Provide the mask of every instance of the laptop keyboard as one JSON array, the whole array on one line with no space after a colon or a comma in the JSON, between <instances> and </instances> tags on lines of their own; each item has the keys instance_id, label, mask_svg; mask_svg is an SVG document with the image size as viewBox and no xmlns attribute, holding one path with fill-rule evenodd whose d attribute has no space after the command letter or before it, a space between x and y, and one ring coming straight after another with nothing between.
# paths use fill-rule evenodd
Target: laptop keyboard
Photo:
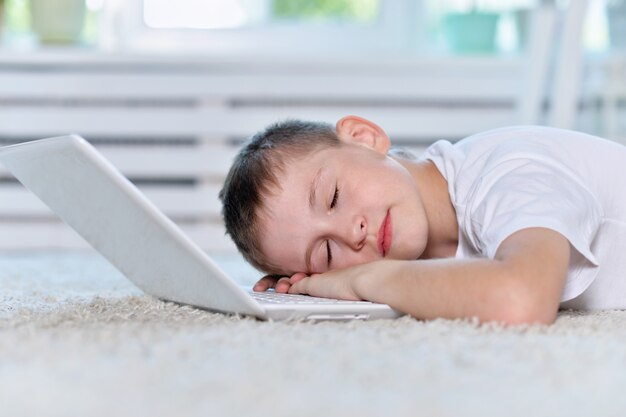
<instances>
[{"instance_id":1,"label":"laptop keyboard","mask_svg":"<svg viewBox=\"0 0 626 417\"><path fill-rule=\"evenodd\" d=\"M250 292L250 293L254 299L261 303L282 304L350 304L371 304L370 302L362 301L355 301L339 300L326 298L314 297L305 295L291 294L278 293L271 291L267 291L265 292Z\"/></svg>"}]
</instances>

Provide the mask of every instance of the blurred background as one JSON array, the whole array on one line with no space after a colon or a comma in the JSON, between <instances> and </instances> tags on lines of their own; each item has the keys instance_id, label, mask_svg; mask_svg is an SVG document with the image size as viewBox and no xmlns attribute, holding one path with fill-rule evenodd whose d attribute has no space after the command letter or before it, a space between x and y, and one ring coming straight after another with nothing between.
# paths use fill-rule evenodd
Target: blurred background
<instances>
[{"instance_id":1,"label":"blurred background","mask_svg":"<svg viewBox=\"0 0 626 417\"><path fill-rule=\"evenodd\" d=\"M151 0L0 0L0 145L76 132L94 144L204 249L216 253L234 254L234 247L224 234L217 195L231 160L244 139L270 122L292 117L334 122L346 113L364 116L383 126L397 145L409 147L418 153L437 139L457 140L478 131L514 124L541 124L586 131L626 144L624 109L626 102L626 1L600 0L540 1L534 0ZM0 167L0 249L75 248L86 245Z\"/></svg>"}]
</instances>

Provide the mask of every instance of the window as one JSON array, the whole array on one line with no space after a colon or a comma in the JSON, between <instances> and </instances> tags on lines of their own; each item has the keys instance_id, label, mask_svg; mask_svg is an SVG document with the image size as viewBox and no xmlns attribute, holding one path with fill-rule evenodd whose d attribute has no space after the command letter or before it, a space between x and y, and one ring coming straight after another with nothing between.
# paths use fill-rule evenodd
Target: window
<instances>
[{"instance_id":1,"label":"window","mask_svg":"<svg viewBox=\"0 0 626 417\"><path fill-rule=\"evenodd\" d=\"M528 22L529 10L539 5L539 0L241 0L86 0L87 12L83 41L87 44L97 44L106 49L199 53L270 55L310 55L343 56L371 54L381 57L427 53L514 53L523 49L525 28ZM585 41L588 51L604 51L609 47L606 3L611 0L591 0L585 32ZM6 15L5 42L29 36L29 2L25 0L6 0ZM554 0L562 6L569 0ZM57 10L64 13L60 5Z\"/></svg>"},{"instance_id":2,"label":"window","mask_svg":"<svg viewBox=\"0 0 626 417\"><path fill-rule=\"evenodd\" d=\"M341 56L372 51L399 52L407 48L407 43L412 42L414 26L406 17L408 13L415 17L414 7L420 2L388 0L180 0L175 3L167 0L128 0L116 9L105 10L105 14L115 15L108 19L113 25L107 32L119 35L107 42L111 47L120 46L130 49L188 51L206 51L230 54L250 53L255 54L310 54L329 53Z\"/></svg>"}]
</instances>

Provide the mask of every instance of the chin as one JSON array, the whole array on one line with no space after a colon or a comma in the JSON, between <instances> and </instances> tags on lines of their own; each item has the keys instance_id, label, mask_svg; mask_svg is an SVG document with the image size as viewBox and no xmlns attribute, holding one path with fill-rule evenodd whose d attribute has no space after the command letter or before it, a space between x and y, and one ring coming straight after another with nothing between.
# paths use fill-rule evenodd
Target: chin
<instances>
[{"instance_id":1,"label":"chin","mask_svg":"<svg viewBox=\"0 0 626 417\"><path fill-rule=\"evenodd\" d=\"M416 260L421 258L425 251L426 247L425 243L423 246L412 248L408 251L407 252L401 259L406 260Z\"/></svg>"},{"instance_id":2,"label":"chin","mask_svg":"<svg viewBox=\"0 0 626 417\"><path fill-rule=\"evenodd\" d=\"M396 253L391 252L385 258L381 258L381 259L402 260L416 260L420 257L423 252L423 251L416 252L414 251L408 251L410 252Z\"/></svg>"}]
</instances>

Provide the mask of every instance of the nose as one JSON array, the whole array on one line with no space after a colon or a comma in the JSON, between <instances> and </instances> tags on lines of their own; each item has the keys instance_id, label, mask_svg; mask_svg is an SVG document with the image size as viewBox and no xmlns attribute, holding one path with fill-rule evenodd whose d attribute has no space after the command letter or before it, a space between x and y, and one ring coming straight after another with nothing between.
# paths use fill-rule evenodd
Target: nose
<instances>
[{"instance_id":1,"label":"nose","mask_svg":"<svg viewBox=\"0 0 626 417\"><path fill-rule=\"evenodd\" d=\"M347 242L350 247L355 250L360 250L365 245L367 236L367 224L366 220L363 216L359 215L355 215L351 221L349 222L350 226L350 230L348 231L348 235Z\"/></svg>"}]
</instances>

